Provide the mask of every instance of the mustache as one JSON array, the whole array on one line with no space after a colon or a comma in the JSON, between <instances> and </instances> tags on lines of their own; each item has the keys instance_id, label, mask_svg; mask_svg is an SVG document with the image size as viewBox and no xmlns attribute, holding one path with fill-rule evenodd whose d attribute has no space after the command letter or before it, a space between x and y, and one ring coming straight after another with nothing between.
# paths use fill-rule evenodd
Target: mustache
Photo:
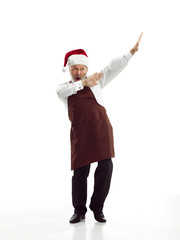
<instances>
[{"instance_id":1,"label":"mustache","mask_svg":"<svg viewBox=\"0 0 180 240\"><path fill-rule=\"evenodd\" d=\"M87 75L81 76L77 74L72 78L75 78L73 79L77 81L79 80L83 80L88 77L85 76Z\"/></svg>"}]
</instances>

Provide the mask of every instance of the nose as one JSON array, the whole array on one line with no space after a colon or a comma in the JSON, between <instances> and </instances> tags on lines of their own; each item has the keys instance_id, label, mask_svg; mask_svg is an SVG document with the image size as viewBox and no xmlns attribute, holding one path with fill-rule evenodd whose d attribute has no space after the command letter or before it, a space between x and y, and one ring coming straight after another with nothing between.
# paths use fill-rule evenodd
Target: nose
<instances>
[{"instance_id":1,"label":"nose","mask_svg":"<svg viewBox=\"0 0 180 240\"><path fill-rule=\"evenodd\" d=\"M81 73L80 69L77 69L77 74L80 74Z\"/></svg>"}]
</instances>

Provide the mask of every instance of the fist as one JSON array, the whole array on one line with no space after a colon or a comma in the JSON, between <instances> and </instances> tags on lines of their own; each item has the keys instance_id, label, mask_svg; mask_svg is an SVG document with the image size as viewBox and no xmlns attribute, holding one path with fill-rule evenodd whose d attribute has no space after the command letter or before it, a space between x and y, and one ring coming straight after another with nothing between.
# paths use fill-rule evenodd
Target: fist
<instances>
[{"instance_id":1,"label":"fist","mask_svg":"<svg viewBox=\"0 0 180 240\"><path fill-rule=\"evenodd\" d=\"M138 49L139 43L137 42L134 47L130 50L130 51L133 56L135 52L139 50Z\"/></svg>"}]
</instances>

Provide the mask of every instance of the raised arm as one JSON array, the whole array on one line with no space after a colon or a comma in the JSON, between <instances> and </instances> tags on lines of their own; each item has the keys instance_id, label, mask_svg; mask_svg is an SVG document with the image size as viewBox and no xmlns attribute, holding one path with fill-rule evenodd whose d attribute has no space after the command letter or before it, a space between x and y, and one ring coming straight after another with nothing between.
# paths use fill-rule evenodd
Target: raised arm
<instances>
[{"instance_id":1,"label":"raised arm","mask_svg":"<svg viewBox=\"0 0 180 240\"><path fill-rule=\"evenodd\" d=\"M99 81L102 88L104 87L116 77L123 69L127 66L128 62L132 56L133 56L136 51L138 51L138 47L143 34L142 32L137 42L134 47L130 50L130 52L122 56L114 58L109 64L109 65L104 68L101 72L102 72L102 77L100 81Z\"/></svg>"},{"instance_id":2,"label":"raised arm","mask_svg":"<svg viewBox=\"0 0 180 240\"><path fill-rule=\"evenodd\" d=\"M102 74L102 77L99 82L100 82L101 87L103 88L109 83L125 68L128 63L128 62L132 56L132 55L130 52L125 55L117 57L111 60L109 64L103 69L101 70Z\"/></svg>"}]
</instances>

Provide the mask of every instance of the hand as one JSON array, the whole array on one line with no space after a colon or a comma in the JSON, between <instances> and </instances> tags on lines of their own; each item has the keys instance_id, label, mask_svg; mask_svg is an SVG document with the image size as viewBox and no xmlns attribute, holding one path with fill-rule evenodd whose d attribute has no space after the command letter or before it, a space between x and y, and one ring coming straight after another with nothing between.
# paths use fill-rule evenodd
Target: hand
<instances>
[{"instance_id":1,"label":"hand","mask_svg":"<svg viewBox=\"0 0 180 240\"><path fill-rule=\"evenodd\" d=\"M135 52L138 51L139 44L141 40L143 33L142 31L140 35L140 36L137 42L134 47L130 50L130 51L133 56Z\"/></svg>"},{"instance_id":2,"label":"hand","mask_svg":"<svg viewBox=\"0 0 180 240\"><path fill-rule=\"evenodd\" d=\"M102 73L96 73L98 72L95 73L92 75L83 80L82 81L83 86L92 87L98 84L97 81L102 77Z\"/></svg>"}]
</instances>

